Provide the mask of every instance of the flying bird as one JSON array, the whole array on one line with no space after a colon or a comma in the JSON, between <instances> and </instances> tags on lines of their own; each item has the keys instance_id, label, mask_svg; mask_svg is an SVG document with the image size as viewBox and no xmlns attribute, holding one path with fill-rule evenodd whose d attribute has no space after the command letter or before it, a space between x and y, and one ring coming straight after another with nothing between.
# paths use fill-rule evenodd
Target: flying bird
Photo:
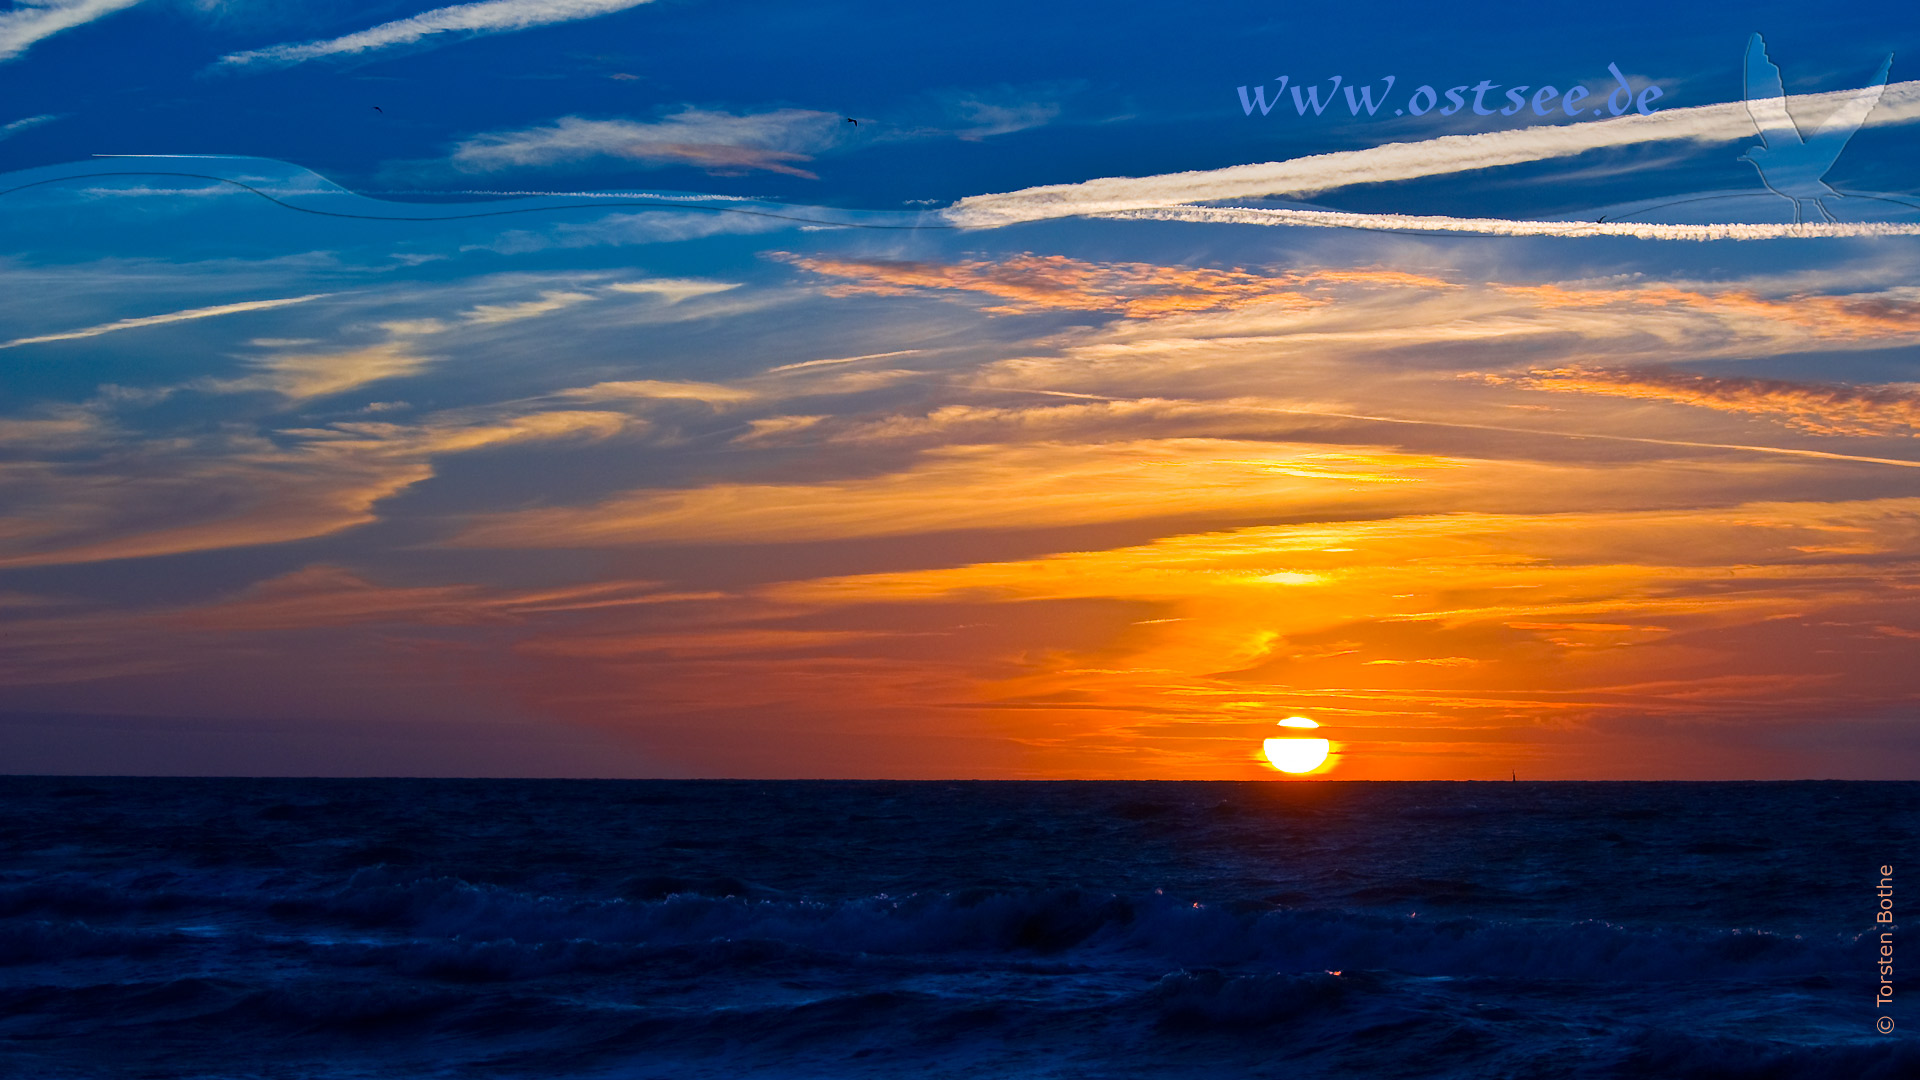
<instances>
[{"instance_id":1,"label":"flying bird","mask_svg":"<svg viewBox=\"0 0 1920 1080\"><path fill-rule=\"evenodd\" d=\"M1750 40L1744 65L1745 105L1764 143L1738 158L1755 166L1766 188L1794 203L1796 224L1804 219L1804 204L1811 200L1828 222L1836 220L1822 199L1841 194L1821 180L1882 96L1892 61L1890 53L1870 85L1848 96L1810 137L1803 135L1786 108L1786 97L1780 70L1769 60L1761 34L1754 33Z\"/></svg>"},{"instance_id":2,"label":"flying bird","mask_svg":"<svg viewBox=\"0 0 1920 1080\"><path fill-rule=\"evenodd\" d=\"M859 122L855 118L850 117L845 118L845 122L857 126Z\"/></svg>"},{"instance_id":3,"label":"flying bird","mask_svg":"<svg viewBox=\"0 0 1920 1080\"><path fill-rule=\"evenodd\" d=\"M384 110L380 106L374 105L372 107L374 111L384 114Z\"/></svg>"}]
</instances>

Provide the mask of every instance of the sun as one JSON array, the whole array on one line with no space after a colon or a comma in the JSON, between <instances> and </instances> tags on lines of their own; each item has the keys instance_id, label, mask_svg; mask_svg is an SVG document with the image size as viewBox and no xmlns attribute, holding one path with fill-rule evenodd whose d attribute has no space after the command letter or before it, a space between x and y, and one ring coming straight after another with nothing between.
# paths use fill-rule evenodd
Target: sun
<instances>
[{"instance_id":1,"label":"sun","mask_svg":"<svg viewBox=\"0 0 1920 1080\"><path fill-rule=\"evenodd\" d=\"M1269 762L1280 771L1290 774L1310 773L1324 764L1330 753L1330 741L1323 738L1286 737L1265 739L1264 752ZM1317 729L1319 725L1306 717L1290 717L1279 722L1280 726L1297 729Z\"/></svg>"}]
</instances>

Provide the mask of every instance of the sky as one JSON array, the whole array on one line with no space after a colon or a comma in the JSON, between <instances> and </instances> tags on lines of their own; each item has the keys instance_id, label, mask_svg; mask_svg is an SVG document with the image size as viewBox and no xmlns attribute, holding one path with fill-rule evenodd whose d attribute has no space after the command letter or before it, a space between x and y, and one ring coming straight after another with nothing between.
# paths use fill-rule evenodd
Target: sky
<instances>
[{"instance_id":1,"label":"sky","mask_svg":"<svg viewBox=\"0 0 1920 1080\"><path fill-rule=\"evenodd\" d=\"M1915 778L1920 755L1920 17L1887 8L1822 12L1784 4L1560 17L1530 5L1419 6L754 4L699 0L491 0L448 6L197 0L19 0L0 11L0 772L539 776L1280 779L1260 751L1283 717L1310 716L1335 747L1322 779Z\"/></svg>"}]
</instances>

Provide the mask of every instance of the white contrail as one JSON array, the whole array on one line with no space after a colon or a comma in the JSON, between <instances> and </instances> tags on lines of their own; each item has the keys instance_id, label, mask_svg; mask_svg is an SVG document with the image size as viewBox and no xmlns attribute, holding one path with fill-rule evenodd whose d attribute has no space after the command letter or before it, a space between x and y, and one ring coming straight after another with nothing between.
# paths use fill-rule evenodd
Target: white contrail
<instances>
[{"instance_id":1,"label":"white contrail","mask_svg":"<svg viewBox=\"0 0 1920 1080\"><path fill-rule=\"evenodd\" d=\"M0 61L8 60L23 53L36 42L59 32L76 27L136 4L141 0L41 0L0 13Z\"/></svg>"},{"instance_id":2,"label":"white contrail","mask_svg":"<svg viewBox=\"0 0 1920 1080\"><path fill-rule=\"evenodd\" d=\"M1828 223L1770 224L1748 223L1678 224L1523 220L1256 208L1174 206L1162 208L1098 212L1084 215L1099 218L1229 223L1274 226L1309 226L1407 232L1443 232L1498 236L1616 236L1668 240L1754 240L1819 237L1920 236L1920 223Z\"/></svg>"},{"instance_id":3,"label":"white contrail","mask_svg":"<svg viewBox=\"0 0 1920 1080\"><path fill-rule=\"evenodd\" d=\"M337 38L303 43L280 45L226 55L218 62L225 65L266 64L292 64L325 56L361 53L415 42L434 34L450 32L502 32L595 17L639 6L652 0L485 0L439 8Z\"/></svg>"},{"instance_id":4,"label":"white contrail","mask_svg":"<svg viewBox=\"0 0 1920 1080\"><path fill-rule=\"evenodd\" d=\"M117 331L279 307L301 303L326 296L331 294L313 294L297 297L244 302L120 320L72 331L21 338L0 343L0 349L32 344L88 338Z\"/></svg>"},{"instance_id":5,"label":"white contrail","mask_svg":"<svg viewBox=\"0 0 1920 1080\"><path fill-rule=\"evenodd\" d=\"M1436 138L1222 169L1140 177L1113 177L963 198L940 214L957 227L984 228L1059 217L1090 215L1235 199L1307 195L1359 184L1391 182L1578 155L1601 148L1663 142L1723 143L1759 137L1742 101L1614 118ZM1920 80L1889 85L1865 125L1882 126L1920 121ZM1803 115L1820 115L1855 97L1857 89L1793 97L1792 106Z\"/></svg>"},{"instance_id":6,"label":"white contrail","mask_svg":"<svg viewBox=\"0 0 1920 1080\"><path fill-rule=\"evenodd\" d=\"M42 114L13 121L0 126L0 139L5 139L57 119L57 114Z\"/></svg>"}]
</instances>

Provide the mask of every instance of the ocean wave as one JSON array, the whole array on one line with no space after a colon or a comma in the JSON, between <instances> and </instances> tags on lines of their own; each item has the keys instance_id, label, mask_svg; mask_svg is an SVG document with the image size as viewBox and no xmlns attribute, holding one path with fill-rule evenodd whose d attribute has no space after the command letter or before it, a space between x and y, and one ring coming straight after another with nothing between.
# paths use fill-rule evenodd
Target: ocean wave
<instances>
[{"instance_id":1,"label":"ocean wave","mask_svg":"<svg viewBox=\"0 0 1920 1080\"><path fill-rule=\"evenodd\" d=\"M123 956L149 956L165 950L174 940L173 936L94 927L84 923L43 920L18 920L0 924L0 967L84 958Z\"/></svg>"},{"instance_id":2,"label":"ocean wave","mask_svg":"<svg viewBox=\"0 0 1920 1080\"><path fill-rule=\"evenodd\" d=\"M270 782L150 784L105 780L21 782L0 889L0 1075L70 1080L292 1076L735 1077L1358 1075L1786 1078L1916 1075L1908 1033L1880 1036L1858 988L1867 944L1847 917L1846 869L1870 855L1842 808L1900 802L1904 787L1853 800L1825 787L1295 788L1196 786L753 786L706 785L506 786ZM1748 821L1813 821L1810 831L1755 833Z\"/></svg>"},{"instance_id":3,"label":"ocean wave","mask_svg":"<svg viewBox=\"0 0 1920 1080\"><path fill-rule=\"evenodd\" d=\"M675 944L724 939L754 939L872 954L1008 953L1055 954L1078 949L1134 952L1186 963L1263 962L1296 969L1389 968L1420 974L1535 974L1542 978L1693 979L1714 973L1758 975L1804 971L1843 944L1835 940L1824 950L1800 938L1743 929L1708 931L1644 930L1603 922L1523 922L1466 918L1434 920L1345 911L1270 909L1244 904L1216 906L1154 894L1133 897L1070 890L979 890L826 903L685 892L650 900L570 901L440 877L388 883L365 871L337 894L312 901L311 913L440 940Z\"/></svg>"},{"instance_id":4,"label":"ocean wave","mask_svg":"<svg viewBox=\"0 0 1920 1080\"><path fill-rule=\"evenodd\" d=\"M225 876L146 889L123 882L52 879L0 889L0 910L15 917L0 936L0 957L52 958L163 945L165 938L127 937L115 925L129 923L143 931L188 920L268 937L417 973L476 979L507 979L617 969L669 950L757 941L763 949L704 956L702 964L764 963L767 950L794 949L837 955L1070 959L1079 954L1134 957L1174 966L1258 964L1277 971L1372 969L1419 975L1501 975L1553 980L1661 981L1808 975L1844 966L1846 938L1815 939L1744 928L1696 929L1636 927L1598 920L1443 918L1243 902L1222 904L1182 899L1161 891L1128 895L1073 889L978 889L829 901L797 898L735 878L643 878L626 880L615 894L589 897L466 880L421 868L384 866L360 870L331 885L265 887Z\"/></svg>"},{"instance_id":5,"label":"ocean wave","mask_svg":"<svg viewBox=\"0 0 1920 1080\"><path fill-rule=\"evenodd\" d=\"M1701 1036L1665 1029L1640 1034L1618 1064L1616 1075L1660 1077L1677 1080L1899 1080L1920 1075L1920 1045L1910 1041L1842 1044L1806 1047L1773 1040L1743 1039L1714 1035Z\"/></svg>"}]
</instances>

